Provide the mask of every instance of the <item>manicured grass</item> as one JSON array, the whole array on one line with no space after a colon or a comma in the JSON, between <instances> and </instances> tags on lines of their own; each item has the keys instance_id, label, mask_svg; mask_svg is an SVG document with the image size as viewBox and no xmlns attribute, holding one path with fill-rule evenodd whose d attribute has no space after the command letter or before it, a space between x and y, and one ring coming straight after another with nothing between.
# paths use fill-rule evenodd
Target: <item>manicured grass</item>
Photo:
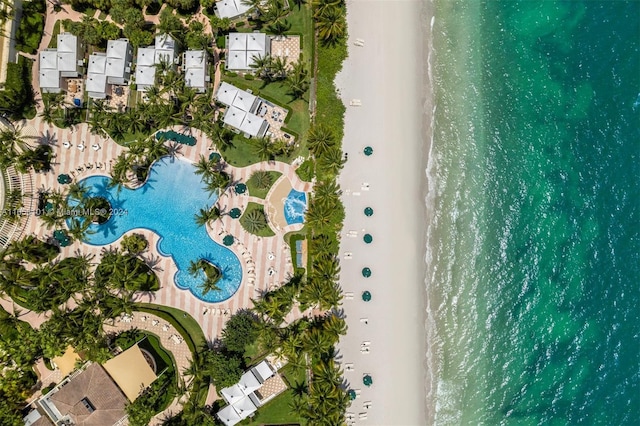
<instances>
[{"instance_id":1,"label":"manicured grass","mask_svg":"<svg viewBox=\"0 0 640 426\"><path fill-rule=\"evenodd\" d=\"M146 312L155 315L168 321L180 333L187 343L191 351L195 352L196 348L205 344L206 339L200 326L194 318L184 311L174 308L148 303L137 303L135 309L142 312Z\"/></svg>"},{"instance_id":2,"label":"manicured grass","mask_svg":"<svg viewBox=\"0 0 640 426\"><path fill-rule=\"evenodd\" d=\"M52 32L52 36L48 46L50 48L57 48L57 37L60 33L61 20L57 20L54 25Z\"/></svg>"},{"instance_id":3,"label":"manicured grass","mask_svg":"<svg viewBox=\"0 0 640 426\"><path fill-rule=\"evenodd\" d=\"M282 174L282 173L274 171L270 171L266 173L268 173L271 177L272 184L269 188L263 189L256 187L255 177L250 177L250 179L246 182L250 195L263 199L265 198L267 194L271 187Z\"/></svg>"},{"instance_id":4,"label":"manicured grass","mask_svg":"<svg viewBox=\"0 0 640 426\"><path fill-rule=\"evenodd\" d=\"M307 423L304 419L291 410L290 405L293 399L293 393L292 389L288 389L263 406L258 409L255 416L240 423L244 425L258 426L263 425L293 424L307 425ZM306 381L304 369L296 369L291 366L287 365L280 372L289 386Z\"/></svg>"},{"instance_id":5,"label":"manicured grass","mask_svg":"<svg viewBox=\"0 0 640 426\"><path fill-rule=\"evenodd\" d=\"M296 247L296 241L302 241L306 239L306 230L304 227L303 230L286 234L284 237L285 242L289 245L290 249L291 257L294 263L294 272L300 273L304 273L305 267L300 268L297 266L296 257L297 252Z\"/></svg>"},{"instance_id":6,"label":"manicured grass","mask_svg":"<svg viewBox=\"0 0 640 426\"><path fill-rule=\"evenodd\" d=\"M264 209L263 205L253 202L249 202L244 212L240 219L240 223L247 232L251 232L247 229L246 225L246 218L249 212L256 210L260 210L264 212ZM255 235L262 237L270 237L276 235L272 230L268 224L266 226L253 235Z\"/></svg>"},{"instance_id":7,"label":"manicured grass","mask_svg":"<svg viewBox=\"0 0 640 426\"><path fill-rule=\"evenodd\" d=\"M291 28L285 33L292 35L301 35L301 49L303 54L303 58L309 70L311 71L311 63L313 56L313 26L312 9L310 2L303 5L300 9L292 2L290 2L291 12L285 19L291 24Z\"/></svg>"}]
</instances>

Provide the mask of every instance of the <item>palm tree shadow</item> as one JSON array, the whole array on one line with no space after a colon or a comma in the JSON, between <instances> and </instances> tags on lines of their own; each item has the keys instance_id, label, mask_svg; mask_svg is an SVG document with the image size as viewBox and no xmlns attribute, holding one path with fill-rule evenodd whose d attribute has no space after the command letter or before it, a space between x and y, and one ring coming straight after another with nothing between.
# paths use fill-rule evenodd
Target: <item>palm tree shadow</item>
<instances>
[{"instance_id":1,"label":"palm tree shadow","mask_svg":"<svg viewBox=\"0 0 640 426\"><path fill-rule=\"evenodd\" d=\"M47 145L56 146L58 141L57 140L57 136L55 133L51 133L49 129L47 129L45 133L39 138L39 143L45 145Z\"/></svg>"},{"instance_id":2,"label":"palm tree shadow","mask_svg":"<svg viewBox=\"0 0 640 426\"><path fill-rule=\"evenodd\" d=\"M158 266L162 260L162 257L158 255L150 254L147 256L140 256L148 267L155 272L162 272L164 269Z\"/></svg>"}]
</instances>

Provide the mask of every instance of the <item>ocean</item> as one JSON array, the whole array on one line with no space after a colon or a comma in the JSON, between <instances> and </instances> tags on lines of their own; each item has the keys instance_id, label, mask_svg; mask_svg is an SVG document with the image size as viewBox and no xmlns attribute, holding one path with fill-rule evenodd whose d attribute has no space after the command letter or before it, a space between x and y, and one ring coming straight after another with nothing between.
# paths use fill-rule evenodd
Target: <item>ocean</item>
<instances>
[{"instance_id":1,"label":"ocean","mask_svg":"<svg viewBox=\"0 0 640 426\"><path fill-rule=\"evenodd\" d=\"M517 1L433 0L431 75L434 105L431 154L427 170L430 187L426 202L433 217L429 218L426 285L429 296L429 361L434 382L430 384L431 417L438 425L636 425L640 414L640 2L615 0L590 1Z\"/></svg>"}]
</instances>

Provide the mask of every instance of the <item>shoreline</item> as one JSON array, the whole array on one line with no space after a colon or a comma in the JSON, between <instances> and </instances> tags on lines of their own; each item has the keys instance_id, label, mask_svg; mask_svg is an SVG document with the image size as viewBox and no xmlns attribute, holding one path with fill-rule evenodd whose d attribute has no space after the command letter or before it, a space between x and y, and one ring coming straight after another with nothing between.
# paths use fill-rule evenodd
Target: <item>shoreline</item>
<instances>
[{"instance_id":1,"label":"shoreline","mask_svg":"<svg viewBox=\"0 0 640 426\"><path fill-rule=\"evenodd\" d=\"M347 0L348 56L336 78L336 85L346 109L343 150L349 157L339 178L346 215L340 241L341 285L345 294L343 305L349 330L338 346L347 387L357 391L358 396L347 409L347 418L357 424L402 425L430 424L433 418L433 404L427 400L432 388L428 351L427 295L425 281L427 272L426 255L428 215L425 201L430 194L425 173L432 141L425 137L430 131L432 110L430 94L425 92L430 54L425 55L424 29L433 22L425 19L425 5L422 0L400 2ZM373 377L373 386L363 386L362 377L365 373ZM372 293L371 302L364 302L360 296L365 289ZM373 235L373 242L367 245L363 240L364 233ZM368 218L363 212L365 207L372 207L375 213ZM371 268L371 277L363 278L363 267ZM374 148L371 157L364 154L365 145Z\"/></svg>"}]
</instances>

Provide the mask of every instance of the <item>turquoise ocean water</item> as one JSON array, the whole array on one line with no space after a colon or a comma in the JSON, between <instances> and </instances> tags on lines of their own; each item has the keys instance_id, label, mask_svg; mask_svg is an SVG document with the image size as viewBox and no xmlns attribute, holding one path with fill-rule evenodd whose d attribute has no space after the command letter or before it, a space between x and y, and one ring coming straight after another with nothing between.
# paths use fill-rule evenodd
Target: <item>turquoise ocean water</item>
<instances>
[{"instance_id":1,"label":"turquoise ocean water","mask_svg":"<svg viewBox=\"0 0 640 426\"><path fill-rule=\"evenodd\" d=\"M432 155L428 171L431 176L430 200L435 217L429 232L428 277L429 303L435 327L432 351L434 417L436 424L491 425L634 425L640 420L640 1L516 1L434 0L432 72L435 104Z\"/></svg>"}]
</instances>

